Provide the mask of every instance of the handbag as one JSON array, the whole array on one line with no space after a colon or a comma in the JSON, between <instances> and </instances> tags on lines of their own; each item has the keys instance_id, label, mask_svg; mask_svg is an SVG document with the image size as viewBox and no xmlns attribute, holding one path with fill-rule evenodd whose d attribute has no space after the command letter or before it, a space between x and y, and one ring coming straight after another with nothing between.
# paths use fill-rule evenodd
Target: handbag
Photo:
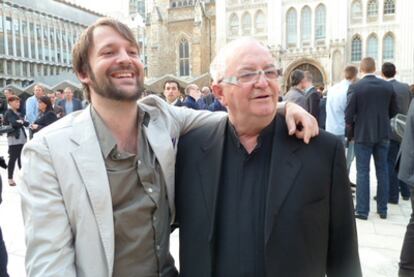
<instances>
[{"instance_id":1,"label":"handbag","mask_svg":"<svg viewBox=\"0 0 414 277\"><path fill-rule=\"evenodd\" d=\"M15 131L15 129L10 125L1 125L0 128L0 135L7 133L7 134Z\"/></svg>"}]
</instances>

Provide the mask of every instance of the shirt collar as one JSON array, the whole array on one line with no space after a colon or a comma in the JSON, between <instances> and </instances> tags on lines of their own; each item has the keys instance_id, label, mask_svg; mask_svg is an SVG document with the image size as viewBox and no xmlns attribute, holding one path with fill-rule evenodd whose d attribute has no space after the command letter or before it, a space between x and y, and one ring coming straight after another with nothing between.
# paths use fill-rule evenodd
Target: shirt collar
<instances>
[{"instance_id":1,"label":"shirt collar","mask_svg":"<svg viewBox=\"0 0 414 277\"><path fill-rule=\"evenodd\" d=\"M91 115L101 149L104 158L108 158L112 151L117 149L116 141L109 129L106 125L103 120L94 108L95 107L91 106ZM149 119L149 113L145 112L138 108L138 126L144 125L148 127ZM137 129L140 131L140 128Z\"/></svg>"}]
</instances>

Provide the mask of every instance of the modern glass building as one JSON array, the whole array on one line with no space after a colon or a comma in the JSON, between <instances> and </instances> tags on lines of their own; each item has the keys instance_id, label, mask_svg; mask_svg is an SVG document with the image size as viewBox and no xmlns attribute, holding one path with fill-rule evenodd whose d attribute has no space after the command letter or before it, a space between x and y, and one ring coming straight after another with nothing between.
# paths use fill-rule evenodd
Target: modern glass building
<instances>
[{"instance_id":1,"label":"modern glass building","mask_svg":"<svg viewBox=\"0 0 414 277\"><path fill-rule=\"evenodd\" d=\"M0 88L11 84L24 87L34 82L36 77L42 76L59 75L60 73L72 71L71 58L71 50L82 30L103 15L62 0L18 0L6 1L0 0Z\"/></svg>"}]
</instances>

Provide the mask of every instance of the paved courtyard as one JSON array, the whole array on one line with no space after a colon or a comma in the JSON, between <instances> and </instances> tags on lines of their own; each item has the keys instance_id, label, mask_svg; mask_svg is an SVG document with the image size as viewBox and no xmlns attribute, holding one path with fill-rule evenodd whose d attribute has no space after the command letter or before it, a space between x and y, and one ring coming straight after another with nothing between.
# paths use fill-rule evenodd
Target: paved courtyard
<instances>
[{"instance_id":1,"label":"paved courtyard","mask_svg":"<svg viewBox=\"0 0 414 277\"><path fill-rule=\"evenodd\" d=\"M384 220L380 219L377 214L371 213L368 221L357 220L357 226L361 261L364 274L367 277L393 277L397 276L399 255L406 227L411 212L411 208L408 201L403 201L398 205L389 205L388 219ZM8 187L7 182L6 170L0 168L0 173L4 184L3 191L3 203L0 207L0 222L9 255L9 261L8 270L11 277L25 277L24 262L25 248L23 224L20 203L20 198L17 187ZM173 255L178 258L178 233L174 232L171 237L171 246ZM6 156L7 150L7 145L4 135L0 139L0 155ZM375 170L371 171L371 196L375 194ZM351 171L351 180L355 182L355 168L353 167ZM374 203L371 199L371 211L376 211ZM21 178L16 176L15 180L18 185Z\"/></svg>"}]
</instances>

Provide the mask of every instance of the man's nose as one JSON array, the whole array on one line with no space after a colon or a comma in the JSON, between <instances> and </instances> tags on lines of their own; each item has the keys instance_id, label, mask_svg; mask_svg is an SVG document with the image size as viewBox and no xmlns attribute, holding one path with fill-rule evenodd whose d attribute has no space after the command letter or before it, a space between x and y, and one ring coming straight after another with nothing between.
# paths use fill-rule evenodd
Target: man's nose
<instances>
[{"instance_id":1,"label":"man's nose","mask_svg":"<svg viewBox=\"0 0 414 277\"><path fill-rule=\"evenodd\" d=\"M121 49L120 51L119 49L118 57L117 61L120 63L125 64L131 64L131 57L129 56L127 51L125 50L127 49Z\"/></svg>"},{"instance_id":2,"label":"man's nose","mask_svg":"<svg viewBox=\"0 0 414 277\"><path fill-rule=\"evenodd\" d=\"M255 81L255 86L260 87L267 87L268 85L268 81L265 76L264 73L265 72L261 72L258 76L256 82Z\"/></svg>"}]
</instances>

